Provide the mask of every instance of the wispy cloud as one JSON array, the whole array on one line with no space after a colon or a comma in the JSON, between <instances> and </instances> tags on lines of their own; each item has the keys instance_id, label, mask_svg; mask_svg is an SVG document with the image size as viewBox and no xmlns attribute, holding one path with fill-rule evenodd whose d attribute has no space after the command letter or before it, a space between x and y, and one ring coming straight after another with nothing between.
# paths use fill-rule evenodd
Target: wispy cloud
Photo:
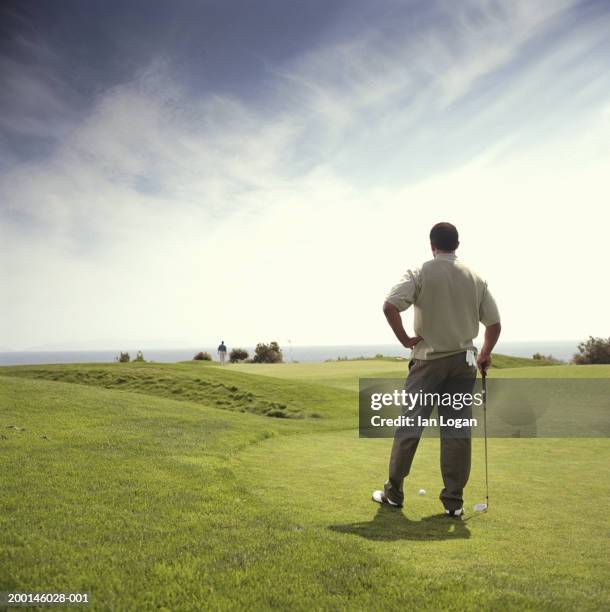
<instances>
[{"instance_id":1,"label":"wispy cloud","mask_svg":"<svg viewBox=\"0 0 610 612\"><path fill-rule=\"evenodd\" d=\"M565 33L566 20L575 18L570 3L441 3L418 21L367 23L287 62L272 62L266 92L251 99L215 91L195 92L175 74L173 61L163 56L139 70L131 79L102 91L86 111L34 69L24 72L12 67L6 83L14 100L37 98L12 116L15 130L55 134L36 115L41 103L52 117L68 117L49 154L24 161L14 158L0 178L0 212L6 265L3 282L12 298L2 322L3 344L28 345L90 337L160 337L190 337L195 341L212 341L218 333L247 344L265 337L291 338L300 343L388 341L387 333L375 316L385 290L404 266L427 256L425 238L430 224L445 216L463 228L464 254L482 262L512 320L513 338L555 335L553 317L531 321L513 289L513 265L542 270L548 262L533 263L530 249L515 249L515 235L545 252L559 248L560 265L576 274L562 245L569 239L583 249L585 238L571 236L575 227L586 233L587 214L601 214L600 194L608 195L602 168L608 161L607 41L602 37L609 13L588 12L574 31ZM533 281L527 288L544 303L559 302L564 284L541 290ZM568 210L579 191L588 197L560 223L555 210ZM562 325L562 337L586 333L575 321L571 330ZM592 305L588 320L600 326L603 314ZM553 232L539 231L555 219Z\"/></svg>"}]
</instances>

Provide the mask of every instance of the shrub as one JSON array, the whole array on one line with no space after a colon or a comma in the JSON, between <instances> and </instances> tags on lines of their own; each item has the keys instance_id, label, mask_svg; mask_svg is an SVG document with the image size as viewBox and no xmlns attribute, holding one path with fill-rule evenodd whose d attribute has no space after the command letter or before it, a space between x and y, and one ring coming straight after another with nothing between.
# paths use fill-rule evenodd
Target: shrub
<instances>
[{"instance_id":1,"label":"shrub","mask_svg":"<svg viewBox=\"0 0 610 612\"><path fill-rule=\"evenodd\" d=\"M193 360L197 360L210 361L212 360L211 355L207 352L198 352L193 358Z\"/></svg>"},{"instance_id":2,"label":"shrub","mask_svg":"<svg viewBox=\"0 0 610 612\"><path fill-rule=\"evenodd\" d=\"M573 363L580 365L593 364L610 364L610 336L608 339L599 337L595 338L590 335L589 339L579 344L578 347L579 353L574 354L573 359Z\"/></svg>"},{"instance_id":3,"label":"shrub","mask_svg":"<svg viewBox=\"0 0 610 612\"><path fill-rule=\"evenodd\" d=\"M283 359L282 352L277 342L273 341L268 344L260 343L256 345L253 361L256 363L282 363Z\"/></svg>"},{"instance_id":4,"label":"shrub","mask_svg":"<svg viewBox=\"0 0 610 612\"><path fill-rule=\"evenodd\" d=\"M134 361L139 362L143 362L145 361L142 351L137 351L137 354L134 360Z\"/></svg>"},{"instance_id":5,"label":"shrub","mask_svg":"<svg viewBox=\"0 0 610 612\"><path fill-rule=\"evenodd\" d=\"M248 359L249 354L246 350L239 348L235 348L230 351L229 358L230 363L236 363Z\"/></svg>"},{"instance_id":6,"label":"shrub","mask_svg":"<svg viewBox=\"0 0 610 612\"><path fill-rule=\"evenodd\" d=\"M533 360L547 361L550 362L561 363L561 359L555 358L552 354L546 355L536 352L532 357Z\"/></svg>"},{"instance_id":7,"label":"shrub","mask_svg":"<svg viewBox=\"0 0 610 612\"><path fill-rule=\"evenodd\" d=\"M131 361L130 360L130 356L128 352L123 352L121 351L119 356L115 358L115 360L122 363Z\"/></svg>"}]
</instances>

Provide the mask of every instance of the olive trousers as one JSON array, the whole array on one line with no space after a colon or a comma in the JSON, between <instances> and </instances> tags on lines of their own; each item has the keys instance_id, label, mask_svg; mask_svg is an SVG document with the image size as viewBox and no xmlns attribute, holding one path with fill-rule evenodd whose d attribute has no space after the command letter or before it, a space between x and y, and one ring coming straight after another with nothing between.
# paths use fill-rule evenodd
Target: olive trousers
<instances>
[{"instance_id":1,"label":"olive trousers","mask_svg":"<svg viewBox=\"0 0 610 612\"><path fill-rule=\"evenodd\" d=\"M417 425L421 419L429 419L435 404L438 410L438 421L459 418L471 418L471 406L462 406L459 400L465 394L473 394L476 377L476 367L467 363L466 352L429 360L412 360L409 365L409 372L405 386L405 392L420 395L425 398L424 394L438 394L445 399L451 396L451 404L429 401L416 401L404 414L414 418L414 426L396 428L389 464L389 477L384 487L387 498L394 502L402 505L404 500L403 481L409 473L425 424ZM451 511L463 508L463 490L467 483L470 474L471 460L471 427L460 428L440 426L440 465L444 486L439 497L446 509ZM455 406L461 406L458 410Z\"/></svg>"}]
</instances>

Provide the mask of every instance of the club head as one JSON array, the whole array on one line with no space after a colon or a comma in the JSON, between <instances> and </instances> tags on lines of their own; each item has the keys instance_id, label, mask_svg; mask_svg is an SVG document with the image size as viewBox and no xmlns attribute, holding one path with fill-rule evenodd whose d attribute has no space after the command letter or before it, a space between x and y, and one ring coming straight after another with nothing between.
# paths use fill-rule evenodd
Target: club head
<instances>
[{"instance_id":1,"label":"club head","mask_svg":"<svg viewBox=\"0 0 610 612\"><path fill-rule=\"evenodd\" d=\"M487 503L477 503L479 504L475 504L473 508L475 512L482 512L486 511L488 507Z\"/></svg>"}]
</instances>

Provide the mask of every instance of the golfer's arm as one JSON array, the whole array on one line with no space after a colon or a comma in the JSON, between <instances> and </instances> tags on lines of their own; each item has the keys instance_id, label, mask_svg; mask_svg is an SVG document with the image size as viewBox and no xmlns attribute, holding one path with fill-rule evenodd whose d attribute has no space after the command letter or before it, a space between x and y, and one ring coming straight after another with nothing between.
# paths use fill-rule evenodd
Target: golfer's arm
<instances>
[{"instance_id":1,"label":"golfer's arm","mask_svg":"<svg viewBox=\"0 0 610 612\"><path fill-rule=\"evenodd\" d=\"M406 346L410 339L404 328L401 316L398 308L389 302L385 301L383 307L383 311L387 321L399 342L404 346Z\"/></svg>"},{"instance_id":2,"label":"golfer's arm","mask_svg":"<svg viewBox=\"0 0 610 612\"><path fill-rule=\"evenodd\" d=\"M484 337L484 342L481 351L481 355L490 356L500 336L501 330L501 323L499 322L486 327Z\"/></svg>"}]
</instances>

